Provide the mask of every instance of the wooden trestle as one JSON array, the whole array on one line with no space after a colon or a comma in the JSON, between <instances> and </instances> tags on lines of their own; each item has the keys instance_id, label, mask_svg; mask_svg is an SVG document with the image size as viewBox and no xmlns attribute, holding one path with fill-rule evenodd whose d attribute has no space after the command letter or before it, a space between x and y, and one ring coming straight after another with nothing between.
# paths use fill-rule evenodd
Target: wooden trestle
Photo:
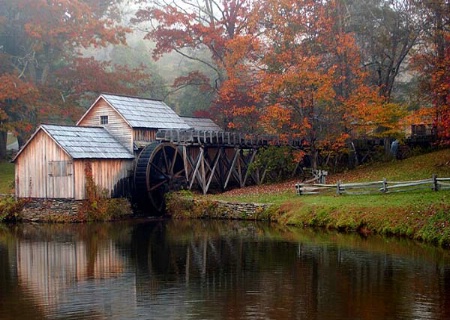
<instances>
[{"instance_id":1,"label":"wooden trestle","mask_svg":"<svg viewBox=\"0 0 450 320\"><path fill-rule=\"evenodd\" d=\"M183 157L185 172L188 188L198 187L205 195L213 187L218 190L223 191L232 186L241 187L252 184L262 184L267 177L267 168L251 167L257 158L259 149L272 145L287 145L300 147L300 141L293 140L289 141L279 139L279 137L272 136L252 135L229 132L186 130L175 130L159 130L155 138L162 143L170 143L176 146Z\"/></svg>"}]
</instances>

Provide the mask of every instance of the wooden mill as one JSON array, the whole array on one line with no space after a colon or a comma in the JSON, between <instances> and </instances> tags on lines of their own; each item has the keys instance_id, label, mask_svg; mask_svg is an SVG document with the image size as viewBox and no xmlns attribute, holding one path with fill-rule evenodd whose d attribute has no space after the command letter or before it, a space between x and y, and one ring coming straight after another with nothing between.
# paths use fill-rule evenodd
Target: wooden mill
<instances>
[{"instance_id":1,"label":"wooden mill","mask_svg":"<svg viewBox=\"0 0 450 320\"><path fill-rule=\"evenodd\" d=\"M265 170L249 170L260 148L272 144L279 144L283 143L272 138L239 134L224 131L209 119L180 117L162 101L132 97L107 94L101 94L81 118L75 126L41 125L13 160L16 164L15 187L16 197L41 198L47 199L51 198L81 200L86 198L86 182L87 170L97 186L106 191L107 196L113 197L130 196L143 207L150 207L157 213L164 211L164 194L169 190L198 188L205 194L211 190L212 186L220 190L225 190L231 186L242 187L249 184L262 183L266 177Z\"/></svg>"}]
</instances>

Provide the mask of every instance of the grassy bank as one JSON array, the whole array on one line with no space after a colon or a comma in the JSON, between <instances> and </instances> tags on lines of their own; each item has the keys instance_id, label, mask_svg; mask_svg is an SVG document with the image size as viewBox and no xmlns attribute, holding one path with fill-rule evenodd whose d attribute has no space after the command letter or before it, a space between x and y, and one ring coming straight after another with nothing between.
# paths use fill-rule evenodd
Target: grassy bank
<instances>
[{"instance_id":1,"label":"grassy bank","mask_svg":"<svg viewBox=\"0 0 450 320\"><path fill-rule=\"evenodd\" d=\"M14 164L9 162L4 161L0 161L0 194L9 194L13 191L12 190L14 179Z\"/></svg>"},{"instance_id":2,"label":"grassy bank","mask_svg":"<svg viewBox=\"0 0 450 320\"><path fill-rule=\"evenodd\" d=\"M333 194L300 196L296 195L294 186L296 181L291 181L286 183L237 189L218 195L199 196L204 199L245 202L272 203L278 208L278 212L273 214L272 219L284 224L317 227L322 227L347 231L357 231L363 234L375 233L404 236L444 246L450 246L450 191L421 191L387 194L353 195L345 195L337 196ZM430 178L434 173L441 177L450 177L450 148L400 161L394 161L361 167L355 170L329 176L327 180L331 183L340 180L346 182L356 182L380 180L384 178L400 181Z\"/></svg>"}]
</instances>

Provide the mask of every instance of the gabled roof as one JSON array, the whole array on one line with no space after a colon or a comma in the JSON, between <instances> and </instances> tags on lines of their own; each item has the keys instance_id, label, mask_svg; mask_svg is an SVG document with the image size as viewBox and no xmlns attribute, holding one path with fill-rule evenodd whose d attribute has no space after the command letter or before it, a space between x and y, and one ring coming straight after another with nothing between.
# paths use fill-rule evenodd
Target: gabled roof
<instances>
[{"instance_id":1,"label":"gabled roof","mask_svg":"<svg viewBox=\"0 0 450 320\"><path fill-rule=\"evenodd\" d=\"M45 131L66 153L74 159L134 159L133 155L105 129L100 127L82 127L70 126L48 125L41 125L16 156L13 161L14 161L33 139L36 134L41 130Z\"/></svg>"},{"instance_id":2,"label":"gabled roof","mask_svg":"<svg viewBox=\"0 0 450 320\"><path fill-rule=\"evenodd\" d=\"M163 101L140 98L108 94L102 94L91 107L92 108L100 99L104 99L113 109L115 109L132 128L174 129L189 129L189 126L167 105ZM86 115L90 110L90 109L84 114ZM83 116L78 123L85 117Z\"/></svg>"},{"instance_id":3,"label":"gabled roof","mask_svg":"<svg viewBox=\"0 0 450 320\"><path fill-rule=\"evenodd\" d=\"M223 131L215 122L208 118L185 117L184 117L180 117L186 122L187 125L195 130L212 131Z\"/></svg>"}]
</instances>

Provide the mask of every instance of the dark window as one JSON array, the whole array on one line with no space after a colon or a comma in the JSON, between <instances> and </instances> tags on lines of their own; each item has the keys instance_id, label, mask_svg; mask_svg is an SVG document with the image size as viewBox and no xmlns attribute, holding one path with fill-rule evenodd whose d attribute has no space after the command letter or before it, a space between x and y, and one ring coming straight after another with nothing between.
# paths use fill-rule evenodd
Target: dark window
<instances>
[{"instance_id":1,"label":"dark window","mask_svg":"<svg viewBox=\"0 0 450 320\"><path fill-rule=\"evenodd\" d=\"M100 116L100 124L104 125L107 124L108 124L108 116Z\"/></svg>"}]
</instances>

